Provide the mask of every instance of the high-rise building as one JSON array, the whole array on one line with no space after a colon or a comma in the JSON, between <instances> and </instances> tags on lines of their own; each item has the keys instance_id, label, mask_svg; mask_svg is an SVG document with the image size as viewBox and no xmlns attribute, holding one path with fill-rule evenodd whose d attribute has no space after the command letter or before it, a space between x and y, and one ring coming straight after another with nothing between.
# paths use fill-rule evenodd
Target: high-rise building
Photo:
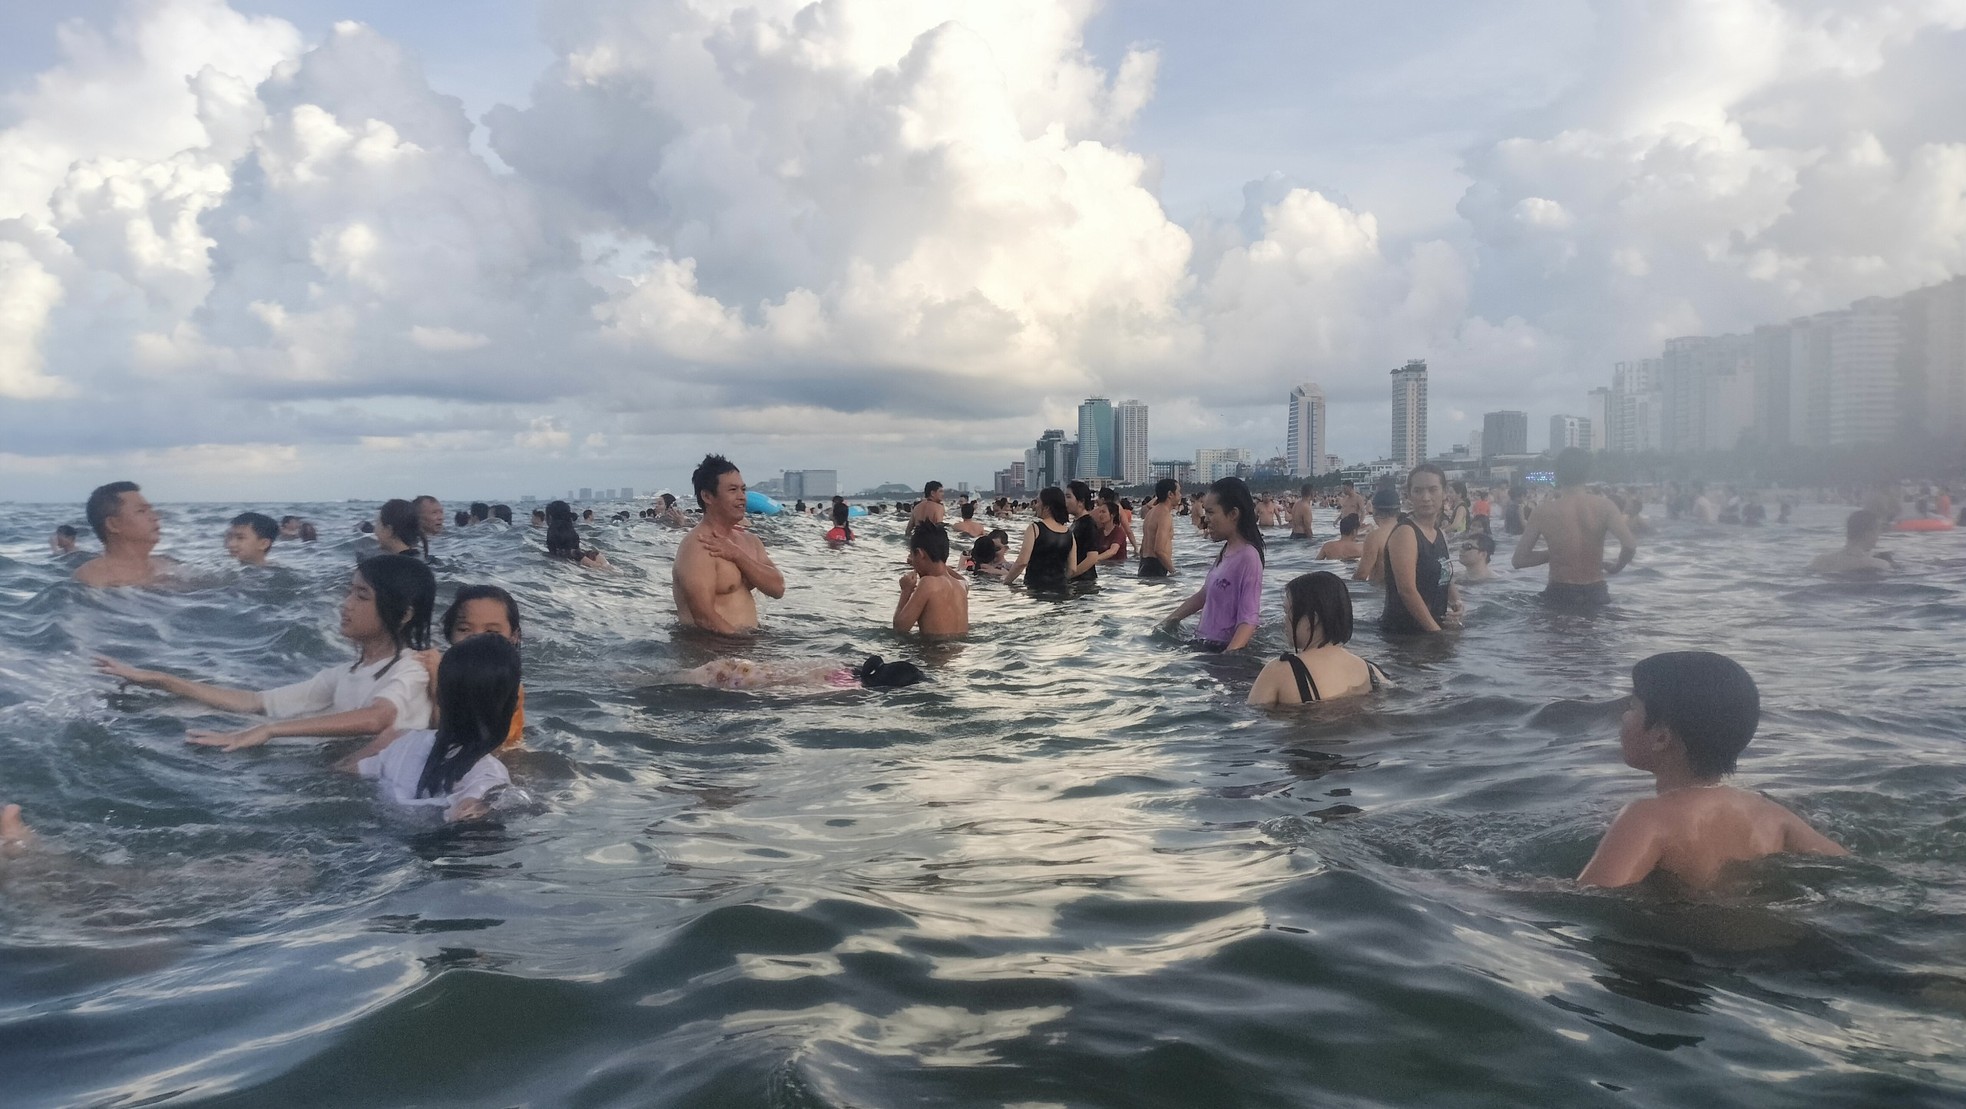
<instances>
[{"instance_id":1,"label":"high-rise building","mask_svg":"<svg viewBox=\"0 0 1966 1109\"><path fill-rule=\"evenodd\" d=\"M1392 371L1392 444L1390 456L1409 469L1423 461L1428 455L1427 366L1425 361L1415 359Z\"/></svg>"},{"instance_id":2,"label":"high-rise building","mask_svg":"<svg viewBox=\"0 0 1966 1109\"><path fill-rule=\"evenodd\" d=\"M1114 477L1121 485L1134 486L1146 484L1149 479L1148 406L1136 400L1127 400L1115 409L1113 422L1114 472L1106 476Z\"/></svg>"},{"instance_id":3,"label":"high-rise building","mask_svg":"<svg viewBox=\"0 0 1966 1109\"><path fill-rule=\"evenodd\" d=\"M1660 374L1662 449L1676 454L1733 449L1755 424L1753 338L1739 334L1718 336L1691 336L1666 341Z\"/></svg>"},{"instance_id":4,"label":"high-rise building","mask_svg":"<svg viewBox=\"0 0 1966 1109\"><path fill-rule=\"evenodd\" d=\"M1775 445L1788 443L1791 425L1792 379L1791 369L1793 345L1790 324L1757 325L1752 335L1752 362L1754 381L1754 437L1761 443Z\"/></svg>"},{"instance_id":5,"label":"high-rise building","mask_svg":"<svg viewBox=\"0 0 1966 1109\"><path fill-rule=\"evenodd\" d=\"M1248 465L1251 459L1250 451L1245 448L1222 448L1218 449L1197 449L1192 475L1196 482L1206 484L1228 477L1238 476L1239 469Z\"/></svg>"},{"instance_id":6,"label":"high-rise building","mask_svg":"<svg viewBox=\"0 0 1966 1109\"><path fill-rule=\"evenodd\" d=\"M593 499L591 487L581 487L578 491L578 500L585 502Z\"/></svg>"},{"instance_id":7,"label":"high-rise building","mask_svg":"<svg viewBox=\"0 0 1966 1109\"><path fill-rule=\"evenodd\" d=\"M623 487L620 491L620 499L625 500L633 500L635 496L633 487Z\"/></svg>"},{"instance_id":8,"label":"high-rise building","mask_svg":"<svg viewBox=\"0 0 1966 1109\"><path fill-rule=\"evenodd\" d=\"M1909 429L1954 442L1966 439L1966 276L1905 294L1903 299L1905 402L1913 408Z\"/></svg>"},{"instance_id":9,"label":"high-rise building","mask_svg":"<svg viewBox=\"0 0 1966 1109\"><path fill-rule=\"evenodd\" d=\"M1008 473L1010 488L1005 492L1016 493L1023 493L1027 488L1027 468L1025 463L1014 461L1009 468Z\"/></svg>"},{"instance_id":10,"label":"high-rise building","mask_svg":"<svg viewBox=\"0 0 1966 1109\"><path fill-rule=\"evenodd\" d=\"M1855 302L1847 311L1835 314L1830 343L1831 358L1829 443L1833 447L1889 442L1903 430L1899 358L1903 343L1901 300L1872 297Z\"/></svg>"},{"instance_id":11,"label":"high-rise building","mask_svg":"<svg viewBox=\"0 0 1966 1109\"><path fill-rule=\"evenodd\" d=\"M1194 481L1194 465L1188 460L1152 460L1149 464L1149 478L1156 482L1163 479L1171 478L1186 486L1192 485Z\"/></svg>"},{"instance_id":12,"label":"high-rise building","mask_svg":"<svg viewBox=\"0 0 1966 1109\"><path fill-rule=\"evenodd\" d=\"M1078 458L1072 475L1081 481L1115 477L1115 466L1113 406L1108 398L1092 397L1082 402L1078 410L1079 421Z\"/></svg>"},{"instance_id":13,"label":"high-rise building","mask_svg":"<svg viewBox=\"0 0 1966 1109\"><path fill-rule=\"evenodd\" d=\"M1612 409L1612 391L1604 386L1590 389L1587 395L1589 429L1589 442L1584 446L1594 452L1603 452L1609 448L1609 432Z\"/></svg>"},{"instance_id":14,"label":"high-rise building","mask_svg":"<svg viewBox=\"0 0 1966 1109\"><path fill-rule=\"evenodd\" d=\"M1069 445L1063 429L1046 429L1037 441L1035 448L1027 456L1027 474L1030 479L1029 488L1034 491L1056 486L1061 488L1073 478L1066 449Z\"/></svg>"},{"instance_id":15,"label":"high-rise building","mask_svg":"<svg viewBox=\"0 0 1966 1109\"><path fill-rule=\"evenodd\" d=\"M1323 472L1326 452L1326 405L1324 395L1316 383L1307 383L1294 388L1290 393L1286 443L1286 458L1291 476L1315 476Z\"/></svg>"},{"instance_id":16,"label":"high-rise building","mask_svg":"<svg viewBox=\"0 0 1966 1109\"><path fill-rule=\"evenodd\" d=\"M1527 412L1504 410L1484 414L1481 443L1484 459L1505 455L1524 455L1528 453L1527 440Z\"/></svg>"},{"instance_id":17,"label":"high-rise building","mask_svg":"<svg viewBox=\"0 0 1966 1109\"><path fill-rule=\"evenodd\" d=\"M1608 446L1610 450L1621 453L1636 454L1662 449L1660 419L1663 406L1660 391L1662 359L1643 359L1614 365Z\"/></svg>"},{"instance_id":18,"label":"high-rise building","mask_svg":"<svg viewBox=\"0 0 1966 1109\"><path fill-rule=\"evenodd\" d=\"M1592 422L1588 417L1556 415L1551 417L1548 449L1551 454L1573 447L1591 450Z\"/></svg>"}]
</instances>

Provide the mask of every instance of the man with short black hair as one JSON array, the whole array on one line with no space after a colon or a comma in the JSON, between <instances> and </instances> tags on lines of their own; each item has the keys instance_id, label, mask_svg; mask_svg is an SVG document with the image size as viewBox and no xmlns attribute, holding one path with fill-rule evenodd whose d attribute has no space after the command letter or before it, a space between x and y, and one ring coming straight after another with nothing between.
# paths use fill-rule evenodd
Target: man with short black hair
<instances>
[{"instance_id":1,"label":"man with short black hair","mask_svg":"<svg viewBox=\"0 0 1966 1109\"><path fill-rule=\"evenodd\" d=\"M918 523L931 522L940 525L944 523L946 516L944 504L943 483L931 480L925 484L922 499L913 507L907 527L910 534Z\"/></svg>"},{"instance_id":2,"label":"man with short black hair","mask_svg":"<svg viewBox=\"0 0 1966 1109\"><path fill-rule=\"evenodd\" d=\"M100 486L92 492L86 504L87 521L103 545L103 554L77 568L74 579L93 588L152 584L170 568L170 561L150 554L162 537L159 516L134 482L120 481Z\"/></svg>"},{"instance_id":3,"label":"man with short black hair","mask_svg":"<svg viewBox=\"0 0 1966 1109\"><path fill-rule=\"evenodd\" d=\"M75 552L77 548L78 531L73 525L63 524L57 527L50 540L50 549L59 554L66 554Z\"/></svg>"},{"instance_id":4,"label":"man with short black hair","mask_svg":"<svg viewBox=\"0 0 1966 1109\"><path fill-rule=\"evenodd\" d=\"M486 502L473 502L470 506L470 517L472 525L483 524L489 520L491 513L490 505Z\"/></svg>"},{"instance_id":5,"label":"man with short black hair","mask_svg":"<svg viewBox=\"0 0 1966 1109\"><path fill-rule=\"evenodd\" d=\"M721 455L708 454L692 474L692 485L703 516L680 544L672 568L672 591L680 623L725 635L754 631L758 626L758 612L753 590L777 600L785 593L785 579L772 562L759 539L744 528L748 489L736 466Z\"/></svg>"},{"instance_id":6,"label":"man with short black hair","mask_svg":"<svg viewBox=\"0 0 1966 1109\"><path fill-rule=\"evenodd\" d=\"M1592 455L1582 448L1570 447L1559 453L1555 463L1556 496L1529 514L1511 562L1517 568L1548 564L1550 568L1544 601L1555 604L1587 607L1608 604L1610 599L1605 576L1621 572L1632 560L1638 547L1621 508L1606 496L1587 490ZM1616 563L1604 563L1604 548L1607 532L1620 541L1620 552ZM1547 549L1535 550L1538 539L1547 540Z\"/></svg>"},{"instance_id":7,"label":"man with short black hair","mask_svg":"<svg viewBox=\"0 0 1966 1109\"><path fill-rule=\"evenodd\" d=\"M270 549L281 532L278 523L269 516L255 512L245 512L233 518L225 535L224 544L228 555L245 565L264 566Z\"/></svg>"},{"instance_id":8,"label":"man with short black hair","mask_svg":"<svg viewBox=\"0 0 1966 1109\"><path fill-rule=\"evenodd\" d=\"M1313 484L1304 483L1301 487L1299 496L1290 509L1289 517L1290 523L1289 538L1294 539L1309 540L1313 538L1312 514L1315 501Z\"/></svg>"}]
</instances>

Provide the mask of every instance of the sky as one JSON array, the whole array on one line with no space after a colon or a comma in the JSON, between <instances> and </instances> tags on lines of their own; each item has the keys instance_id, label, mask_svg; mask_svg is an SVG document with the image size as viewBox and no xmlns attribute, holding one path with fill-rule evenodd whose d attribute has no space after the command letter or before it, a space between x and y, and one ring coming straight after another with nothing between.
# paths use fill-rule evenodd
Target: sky
<instances>
[{"instance_id":1,"label":"sky","mask_svg":"<svg viewBox=\"0 0 1966 1109\"><path fill-rule=\"evenodd\" d=\"M1945 280L1966 263L1966 0L1422 0L1398 5L1160 0L71 0L0 6L0 500L78 500L103 480L138 479L156 499L239 501L555 495L578 486L681 490L704 451L728 453L754 482L784 469L836 468L849 488L932 479L981 486L1090 394L1147 402L1155 458L1226 445L1279 454L1290 388L1315 381L1330 399L1329 450L1351 461L1388 453L1391 369L1416 356L1430 362L1431 450L1466 441L1488 409L1525 409L1538 448L1552 413L1578 414L1618 360L1655 356L1667 337L1737 330Z\"/></svg>"}]
</instances>

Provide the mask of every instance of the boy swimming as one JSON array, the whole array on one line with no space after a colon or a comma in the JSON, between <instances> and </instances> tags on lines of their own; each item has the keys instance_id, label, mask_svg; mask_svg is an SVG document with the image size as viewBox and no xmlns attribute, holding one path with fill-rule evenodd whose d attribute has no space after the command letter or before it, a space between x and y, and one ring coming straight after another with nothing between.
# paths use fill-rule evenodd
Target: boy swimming
<instances>
[{"instance_id":1,"label":"boy swimming","mask_svg":"<svg viewBox=\"0 0 1966 1109\"><path fill-rule=\"evenodd\" d=\"M1726 864L1782 853L1846 856L1849 852L1776 802L1724 783L1758 725L1759 697L1753 679L1733 660L1711 652L1687 651L1653 655L1633 667L1633 689L1621 720L1621 755L1628 766L1654 773L1656 796L1628 804L1610 826L1578 881L1589 886L1618 887L1634 884L1659 870L1698 890L1713 886Z\"/></svg>"}]
</instances>

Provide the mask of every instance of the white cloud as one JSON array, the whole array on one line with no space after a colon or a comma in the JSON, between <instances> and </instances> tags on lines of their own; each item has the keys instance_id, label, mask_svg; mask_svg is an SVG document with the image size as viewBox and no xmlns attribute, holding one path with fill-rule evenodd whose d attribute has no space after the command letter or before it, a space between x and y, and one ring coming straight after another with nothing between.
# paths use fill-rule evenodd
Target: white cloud
<instances>
[{"instance_id":1,"label":"white cloud","mask_svg":"<svg viewBox=\"0 0 1966 1109\"><path fill-rule=\"evenodd\" d=\"M1469 88L1505 112L1456 131L1465 194L1420 237L1390 234L1374 199L1286 178L1259 154L1224 170L1252 180L1243 218L1177 225L1155 195L1157 152L1132 148L1134 121L1153 108L1160 52L1116 52L1103 67L1082 46L1092 0L571 1L546 7L540 28L555 57L524 106L493 109L480 133L501 164L480 157L460 101L430 84L411 50L360 24L335 23L309 48L286 22L242 16L218 0L132 0L109 27L65 26L61 62L8 98L0 151L0 363L0 440L42 451L231 443L227 428L311 405L353 404L360 418L281 417L283 433L395 444L432 425L431 451L532 451L565 459L624 453L635 436L752 435L842 452L861 435L1005 455L1092 390L1149 400L1160 428L1192 440L1274 422L1284 389L1315 378L1344 415L1341 451L1380 451L1386 371L1409 356L1430 358L1439 412L1576 403L1611 359L1650 353L1669 334L1744 326L1966 271L1966 144L1950 141L1948 100L1899 90L1947 86L1930 39L1966 29L1962 0L1611 0L1488 23L1356 70L1377 97L1439 70L1414 96L1440 114ZM184 416L137 432L115 420L68 430L102 443L62 444L45 427L105 391ZM1491 56L1547 15L1565 43L1561 66L1538 68Z\"/></svg>"}]
</instances>

